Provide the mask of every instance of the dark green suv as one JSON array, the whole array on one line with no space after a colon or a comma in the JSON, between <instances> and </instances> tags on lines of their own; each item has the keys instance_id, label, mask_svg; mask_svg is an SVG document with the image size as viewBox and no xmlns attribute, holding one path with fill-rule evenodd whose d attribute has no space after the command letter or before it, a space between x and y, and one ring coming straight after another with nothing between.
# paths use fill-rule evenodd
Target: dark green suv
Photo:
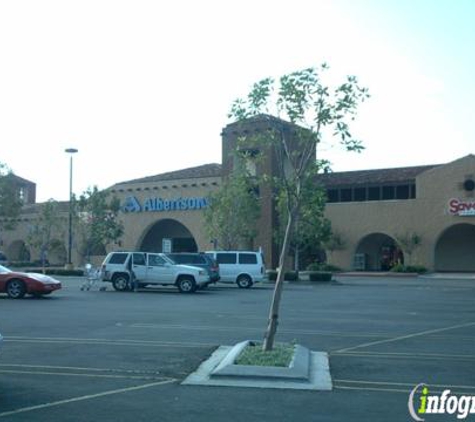
<instances>
[{"instance_id":1,"label":"dark green suv","mask_svg":"<svg viewBox=\"0 0 475 422\"><path fill-rule=\"evenodd\" d=\"M189 265L206 269L210 278L209 284L214 283L220 280L219 266L215 260L210 256L203 253L167 253L166 255L176 263L176 264Z\"/></svg>"}]
</instances>

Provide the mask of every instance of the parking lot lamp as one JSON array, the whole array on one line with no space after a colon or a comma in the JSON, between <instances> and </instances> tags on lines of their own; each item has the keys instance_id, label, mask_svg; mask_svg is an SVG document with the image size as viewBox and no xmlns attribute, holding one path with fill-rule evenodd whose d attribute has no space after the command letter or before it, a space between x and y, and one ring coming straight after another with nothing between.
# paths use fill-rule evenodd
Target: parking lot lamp
<instances>
[{"instance_id":1,"label":"parking lot lamp","mask_svg":"<svg viewBox=\"0 0 475 422\"><path fill-rule=\"evenodd\" d=\"M67 267L71 269L73 268L72 261L72 217L73 211L72 206L73 206L72 202L73 196L72 188L73 172L73 155L79 151L74 148L69 148L64 151L70 155L70 163L69 186L69 219L68 242L68 256Z\"/></svg>"}]
</instances>

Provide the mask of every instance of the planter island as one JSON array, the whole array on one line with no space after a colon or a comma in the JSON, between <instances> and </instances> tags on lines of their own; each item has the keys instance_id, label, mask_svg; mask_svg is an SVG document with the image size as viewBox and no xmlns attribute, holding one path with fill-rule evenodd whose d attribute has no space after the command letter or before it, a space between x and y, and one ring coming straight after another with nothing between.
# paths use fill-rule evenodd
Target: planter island
<instances>
[{"instance_id":1,"label":"planter island","mask_svg":"<svg viewBox=\"0 0 475 422\"><path fill-rule=\"evenodd\" d=\"M329 367L328 353L322 352L314 352L300 345L296 345L290 363L288 367L241 365L235 363L244 349L253 342L247 340L232 346L221 346L212 354L210 358L203 362L198 369L184 380L182 385L197 385L243 387L291 389L314 390L328 391L332 389L332 382Z\"/></svg>"}]
</instances>

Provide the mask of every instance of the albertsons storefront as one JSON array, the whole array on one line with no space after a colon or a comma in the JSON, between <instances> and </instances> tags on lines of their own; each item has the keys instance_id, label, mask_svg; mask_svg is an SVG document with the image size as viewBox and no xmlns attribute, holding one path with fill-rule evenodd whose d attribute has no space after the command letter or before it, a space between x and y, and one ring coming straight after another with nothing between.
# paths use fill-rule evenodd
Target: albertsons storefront
<instances>
[{"instance_id":1,"label":"albertsons storefront","mask_svg":"<svg viewBox=\"0 0 475 422\"><path fill-rule=\"evenodd\" d=\"M319 183L323 185L328 195L326 214L331 221L337 240L325 253L329 262L346 270L359 270L376 271L387 270L397 262L424 266L430 270L443 271L475 271L475 156L471 154L445 164L334 173L321 176ZM232 153L241 130L254 131L267 130L270 126L288 128L289 123L264 115L254 119L245 126L227 125L222 132L222 164L209 164L115 184L110 189L122 202L122 218L126 231L119 244L110 246L109 249L156 251L202 251L214 248L213 240L206 234L203 224L203 211L208 205L209 195L221 187L222 176L231 174L233 166ZM258 235L253 248L262 248L269 269L278 265L278 248L273 240L276 224L273 193L269 187L260 186L261 216L257 223ZM39 204L27 206L19 225L15 231L4 233L1 248L11 261L17 259L18 251L24 249L28 226L37 217ZM258 174L275 170L274 155L263 151L264 160L253 170ZM31 251L31 259L37 259L38 251ZM73 258L77 265L82 264L76 254Z\"/></svg>"},{"instance_id":2,"label":"albertsons storefront","mask_svg":"<svg viewBox=\"0 0 475 422\"><path fill-rule=\"evenodd\" d=\"M203 229L203 210L207 207L210 192L217 189L221 182L221 166L217 164L210 164L197 167L131 181L120 183L111 187L111 192L122 200L122 219L124 223L125 233L120 248L132 250L157 251L172 251L176 252L206 250L211 248L210 240Z\"/></svg>"},{"instance_id":3,"label":"albertsons storefront","mask_svg":"<svg viewBox=\"0 0 475 422\"><path fill-rule=\"evenodd\" d=\"M444 271L475 271L475 155L469 155L453 162L441 165L331 173L320 178L330 198L325 211L340 242L333 250L327 252L327 259L333 264L347 270L359 270L376 271L387 270L397 262L424 266L431 270ZM121 247L127 249L188 251L193 250L208 250L215 247L203 229L203 209L207 206L209 193L220 186L222 167L217 163L118 184L111 189L124 203L123 219L125 227L125 234ZM276 266L278 253L277 248L270 239L259 236L255 245L263 247L269 266ZM271 220L272 211L270 202L263 201L262 218ZM401 242L407 244L403 248L399 246Z\"/></svg>"}]
</instances>

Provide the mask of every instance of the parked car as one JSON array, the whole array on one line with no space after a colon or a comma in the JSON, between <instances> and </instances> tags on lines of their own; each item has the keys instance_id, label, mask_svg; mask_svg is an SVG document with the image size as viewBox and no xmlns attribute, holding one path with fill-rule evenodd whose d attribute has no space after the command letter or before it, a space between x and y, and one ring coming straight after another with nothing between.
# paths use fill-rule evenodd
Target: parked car
<instances>
[{"instance_id":1,"label":"parked car","mask_svg":"<svg viewBox=\"0 0 475 422\"><path fill-rule=\"evenodd\" d=\"M0 332L0 349L1 351L3 340L3 338Z\"/></svg>"},{"instance_id":2,"label":"parked car","mask_svg":"<svg viewBox=\"0 0 475 422\"><path fill-rule=\"evenodd\" d=\"M25 296L25 294L30 294L38 297L43 295L47 295L62 287L61 282L49 276L37 273L25 273L13 271L4 266L0 265L0 292L5 293L11 298L19 299Z\"/></svg>"},{"instance_id":3,"label":"parked car","mask_svg":"<svg viewBox=\"0 0 475 422\"><path fill-rule=\"evenodd\" d=\"M182 265L177 265L163 253L133 252L112 252L107 255L101 267L101 280L112 282L113 287L118 291L126 291L132 289L132 283L136 283L140 287L144 287L148 285L175 285L179 291L187 293L194 292L199 288L207 285L210 281L209 275L205 269L192 266Z\"/></svg>"},{"instance_id":4,"label":"parked car","mask_svg":"<svg viewBox=\"0 0 475 422\"><path fill-rule=\"evenodd\" d=\"M214 283L220 280L219 266L214 258L204 253L167 253L166 255L171 259L177 264L187 265L191 265L197 267L203 268L207 271L210 278L209 284Z\"/></svg>"},{"instance_id":5,"label":"parked car","mask_svg":"<svg viewBox=\"0 0 475 422\"><path fill-rule=\"evenodd\" d=\"M220 272L220 282L235 283L241 288L250 288L253 284L264 280L266 272L264 260L262 253L251 251L208 251L205 253L215 259L219 266Z\"/></svg>"}]
</instances>

